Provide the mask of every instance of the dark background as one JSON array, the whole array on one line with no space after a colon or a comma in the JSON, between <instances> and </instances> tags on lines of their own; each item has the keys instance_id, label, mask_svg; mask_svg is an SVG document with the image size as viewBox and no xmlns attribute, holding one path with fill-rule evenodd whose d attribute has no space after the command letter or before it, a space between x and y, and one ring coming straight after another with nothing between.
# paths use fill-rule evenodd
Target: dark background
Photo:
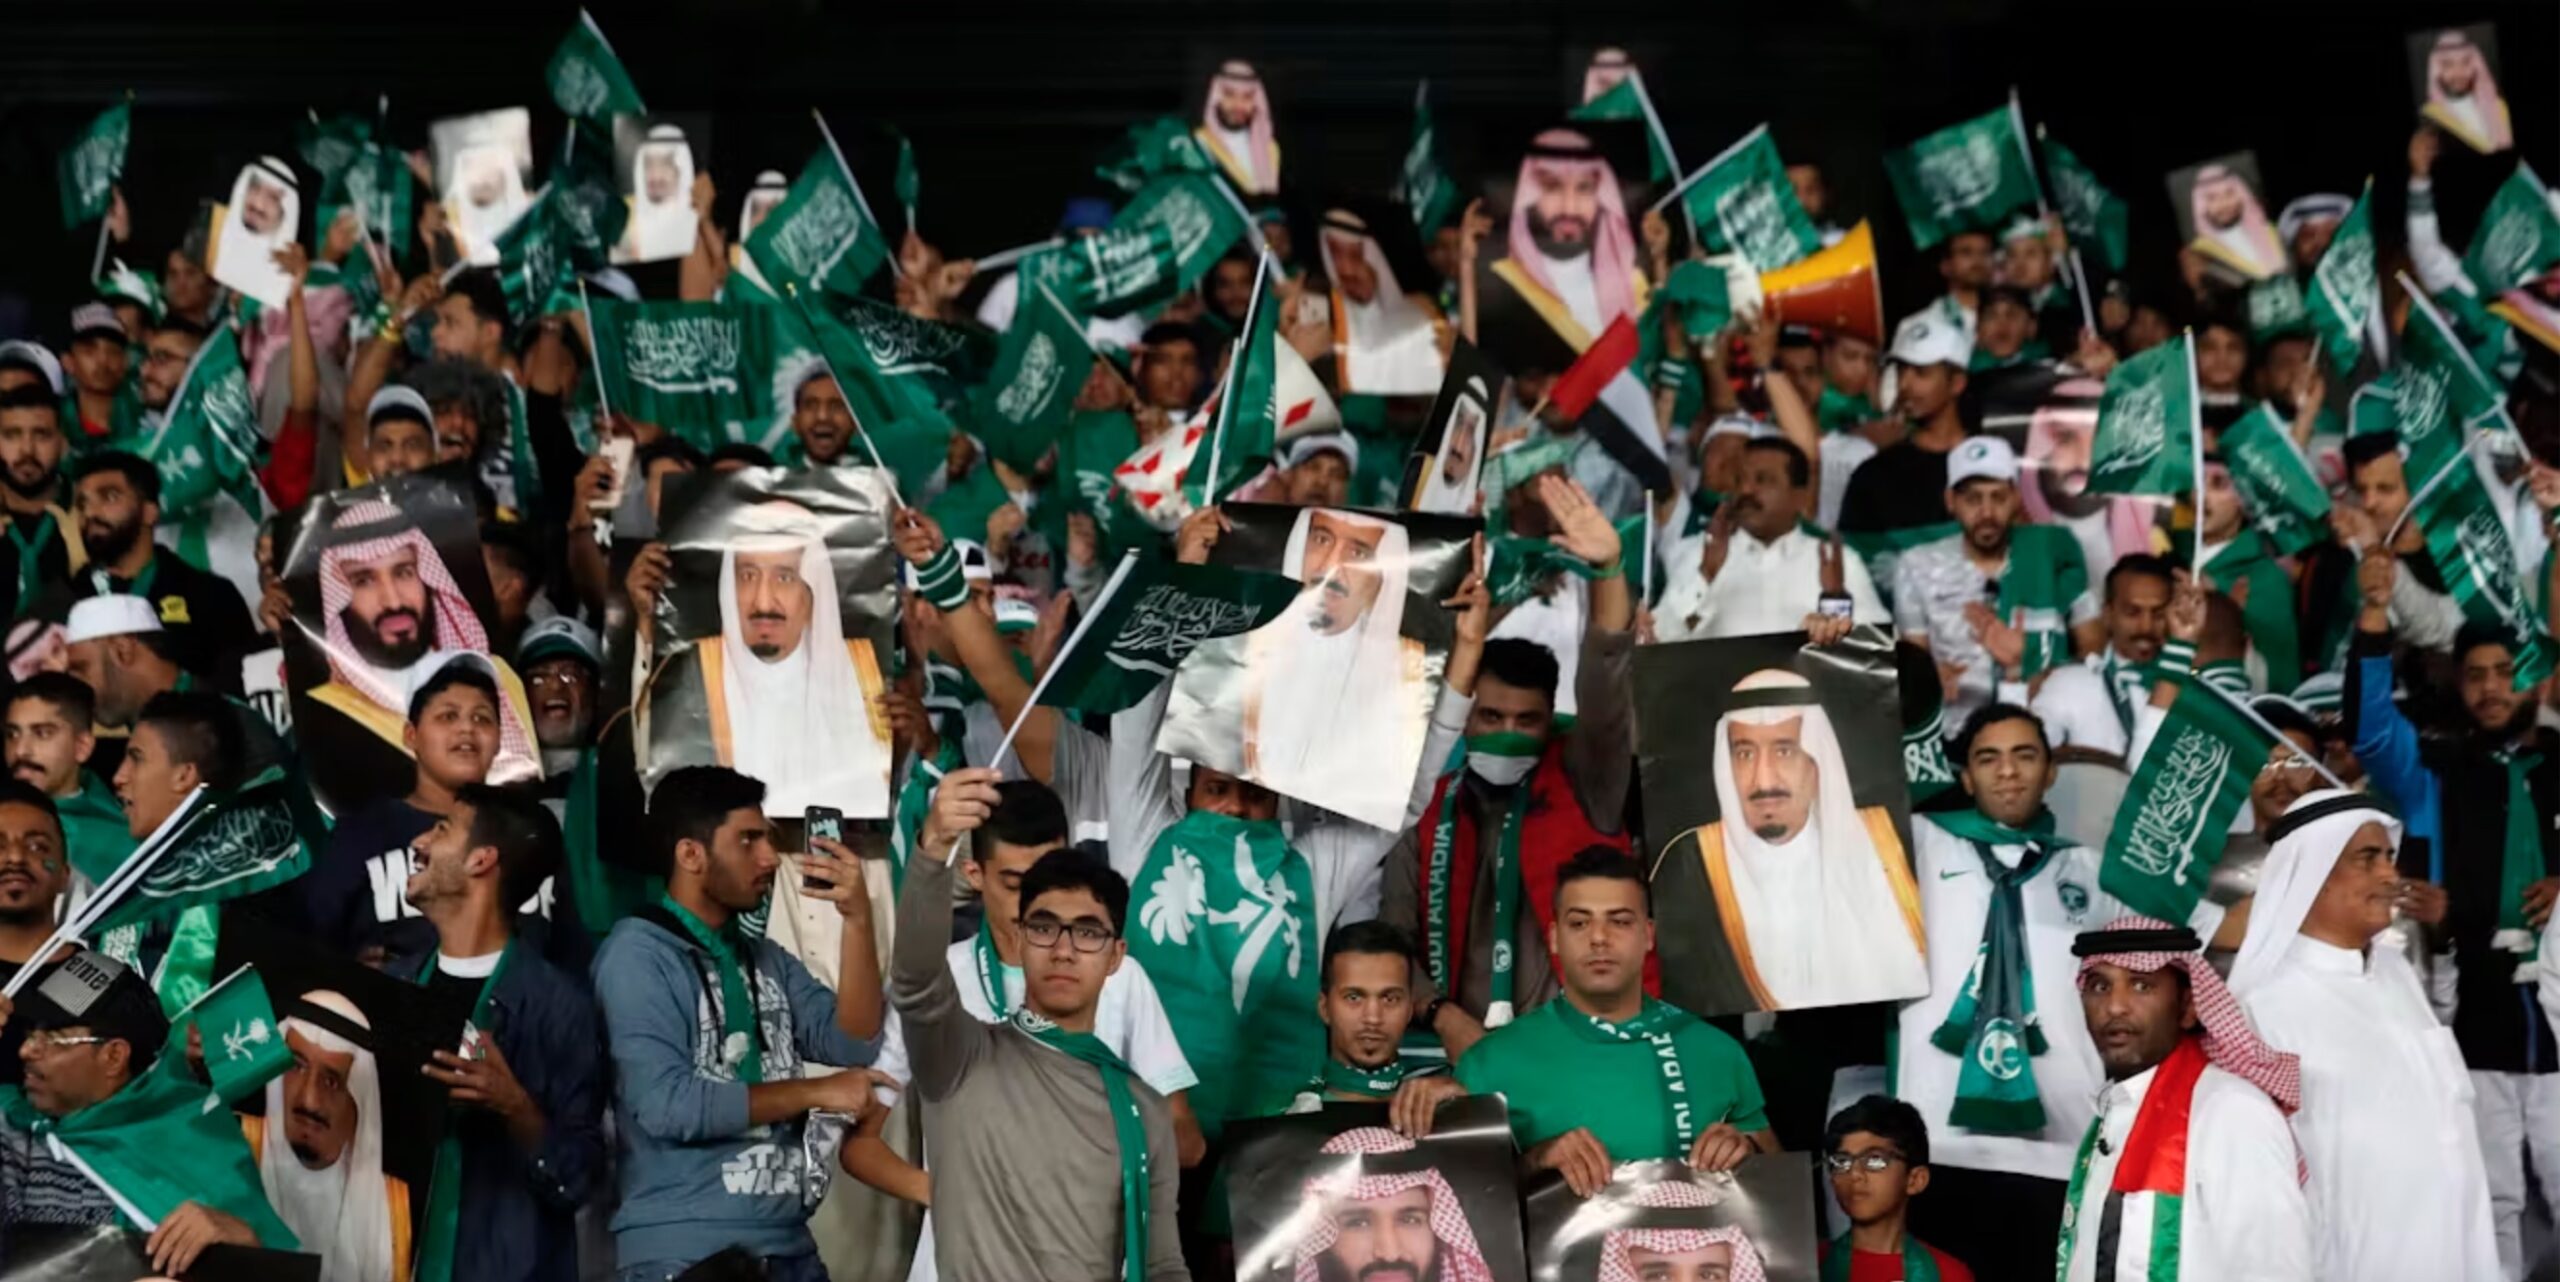
<instances>
[{"instance_id":1,"label":"dark background","mask_svg":"<svg viewBox=\"0 0 2560 1282\"><path fill-rule=\"evenodd\" d=\"M1042 236L1066 194L1098 190L1091 165L1130 122L1165 113L1195 122L1207 73L1222 56L1254 59L1270 87L1292 191L1388 185L1407 142L1415 82L1428 77L1445 158L1463 182L1509 168L1527 134L1576 100L1590 48L1613 42L1632 49L1685 164L1695 166L1765 118L1787 157L1824 163L1840 213L1876 216L1891 310L1900 314L1937 290L1936 276L1911 251L1876 157L1882 149L2001 104L2008 86L2133 207L2136 278L2169 276L2173 244L2163 178L2171 168L2244 147L2259 153L2271 212L2295 195L2377 181L2386 257L2398 239L2401 160L2414 119L2403 35L2415 28L2493 21L2520 154L2554 175L2560 4L2517 3L2155 2L2103 5L2055 0L1804 0L1678 4L1633 0L1229 0L1065 0L914 4L836 0L600 0L591 8L654 110L717 113L719 217L728 222L756 168L796 169L818 144L806 110L825 109L882 217L892 223L887 125L914 138L922 176L922 231L953 254L980 254ZM306 111L368 110L387 93L394 140L420 147L433 117L518 103L534 109L537 156L550 156L560 128L540 73L577 9L559 0L80 2L6 0L0 18L0 293L33 299L32 314L0 301L0 328L59 337L94 245L95 228L61 228L52 157L87 118L129 88L138 95L126 185L137 223L126 261L156 267L201 198L224 193L239 164L264 151L292 158L292 125ZM2438 172L2448 240L2458 248L2509 160L2475 157L2449 140Z\"/></svg>"}]
</instances>

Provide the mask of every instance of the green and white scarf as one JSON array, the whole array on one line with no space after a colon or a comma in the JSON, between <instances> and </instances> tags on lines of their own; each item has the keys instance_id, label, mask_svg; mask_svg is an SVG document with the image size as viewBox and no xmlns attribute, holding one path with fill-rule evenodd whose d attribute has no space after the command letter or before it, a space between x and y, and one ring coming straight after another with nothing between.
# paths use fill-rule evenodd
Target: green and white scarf
<instances>
[{"instance_id":1,"label":"green and white scarf","mask_svg":"<svg viewBox=\"0 0 2560 1282\"><path fill-rule=\"evenodd\" d=\"M722 931L711 928L668 895L659 901L661 907L683 927L694 942L712 957L718 973L723 1038L718 1057L722 1065L734 1065L737 1081L753 1085L764 1081L764 1068L755 997L741 954L753 944L737 934L736 923Z\"/></svg>"},{"instance_id":2,"label":"green and white scarf","mask_svg":"<svg viewBox=\"0 0 2560 1282\"><path fill-rule=\"evenodd\" d=\"M1400 1057L1376 1068L1366 1068L1345 1064L1329 1054L1314 1077L1300 1093L1314 1095L1319 1101L1342 1097L1359 1099L1382 1100L1392 1097L1407 1079L1447 1073L1447 1063L1406 1057Z\"/></svg>"},{"instance_id":3,"label":"green and white scarf","mask_svg":"<svg viewBox=\"0 0 2560 1282\"><path fill-rule=\"evenodd\" d=\"M2031 1060L2049 1049L2035 1009L2030 958L2024 920L2023 889L2068 842L2054 835L2054 818L2043 810L2022 830L1997 822L1976 809L1931 816L1947 832L1972 844L1994 892L1968 983L1929 1040L1938 1049L1960 1057L1960 1072L1949 1122L1957 1127L1999 1133L2025 1133L2042 1130L2046 1118L2036 1086ZM1992 853L1996 845L2023 845L2026 850L2015 870L2004 866Z\"/></svg>"},{"instance_id":4,"label":"green and white scarf","mask_svg":"<svg viewBox=\"0 0 2560 1282\"><path fill-rule=\"evenodd\" d=\"M1515 1011L1515 950L1511 945L1516 936L1523 886L1520 842L1532 789L1526 776L1512 785L1495 845L1493 922L1490 946L1491 976L1485 1027L1494 1028L1509 1023ZM1465 768L1463 764L1444 792L1428 855L1426 901L1429 973L1445 995L1451 990L1456 960L1448 955L1451 932L1452 871L1460 805L1458 794ZM1466 752L1537 760L1544 745L1528 735L1508 732L1468 738Z\"/></svg>"},{"instance_id":5,"label":"green and white scarf","mask_svg":"<svg viewBox=\"0 0 2560 1282\"><path fill-rule=\"evenodd\" d=\"M1607 1044L1645 1042L1652 1045L1663 1080L1664 1104L1681 1156L1686 1157L1701 1130L1677 1048L1676 1035L1698 1019L1687 1011L1647 996L1637 1016L1616 1024L1591 1017L1568 999L1553 1003L1566 1028L1585 1041Z\"/></svg>"},{"instance_id":6,"label":"green and white scarf","mask_svg":"<svg viewBox=\"0 0 2560 1282\"><path fill-rule=\"evenodd\" d=\"M1068 1031L1026 1007L1010 1016L1012 1026L1040 1044L1095 1067L1100 1073L1118 1144L1119 1181L1123 1203L1123 1282L1146 1282L1148 1253L1150 1194L1150 1156L1142 1118L1131 1083L1133 1071L1096 1035Z\"/></svg>"}]
</instances>

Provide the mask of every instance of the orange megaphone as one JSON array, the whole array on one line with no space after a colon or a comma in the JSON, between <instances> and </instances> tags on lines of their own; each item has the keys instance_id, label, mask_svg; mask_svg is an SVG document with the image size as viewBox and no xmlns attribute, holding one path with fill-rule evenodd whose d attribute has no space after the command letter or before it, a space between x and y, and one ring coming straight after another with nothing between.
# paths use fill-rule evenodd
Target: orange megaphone
<instances>
[{"instance_id":1,"label":"orange megaphone","mask_svg":"<svg viewBox=\"0 0 2560 1282\"><path fill-rule=\"evenodd\" d=\"M1796 263L1760 276L1765 314L1782 322L1853 334L1873 343L1882 343L1884 319L1871 228L1863 219L1836 244Z\"/></svg>"}]
</instances>

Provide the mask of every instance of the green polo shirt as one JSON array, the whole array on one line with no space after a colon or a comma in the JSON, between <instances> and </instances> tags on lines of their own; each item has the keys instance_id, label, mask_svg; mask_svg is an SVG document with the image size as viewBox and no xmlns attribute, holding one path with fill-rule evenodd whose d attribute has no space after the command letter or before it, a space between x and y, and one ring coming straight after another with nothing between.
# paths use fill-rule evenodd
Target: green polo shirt
<instances>
[{"instance_id":1,"label":"green polo shirt","mask_svg":"<svg viewBox=\"0 0 2560 1282\"><path fill-rule=\"evenodd\" d=\"M1563 996L1485 1036L1460 1059L1456 1074L1470 1093L1505 1095L1515 1138L1523 1149L1578 1127L1590 1129L1614 1162L1686 1157L1675 1127L1660 1048L1647 1040L1618 1041L1597 1033ZM1745 1133L1767 1129L1763 1097L1743 1047L1728 1034L1692 1016L1669 1034L1697 1134L1726 1121Z\"/></svg>"}]
</instances>

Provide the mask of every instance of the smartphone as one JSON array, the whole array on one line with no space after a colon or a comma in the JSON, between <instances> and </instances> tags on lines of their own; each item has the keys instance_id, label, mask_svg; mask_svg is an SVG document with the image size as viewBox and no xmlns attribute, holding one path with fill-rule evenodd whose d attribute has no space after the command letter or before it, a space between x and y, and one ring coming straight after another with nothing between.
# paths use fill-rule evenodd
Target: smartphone
<instances>
[{"instance_id":1,"label":"smartphone","mask_svg":"<svg viewBox=\"0 0 2560 1282\"><path fill-rule=\"evenodd\" d=\"M804 815L806 834L813 850L815 840L820 838L839 843L843 841L842 825L844 816L840 809L826 806L808 806ZM806 884L823 889L832 889L832 882L809 876Z\"/></svg>"},{"instance_id":2,"label":"smartphone","mask_svg":"<svg viewBox=\"0 0 2560 1282\"><path fill-rule=\"evenodd\" d=\"M636 440L627 436L612 436L599 445L599 453L611 462L612 480L605 492L590 502L590 511L610 513L618 509L622 501L636 454Z\"/></svg>"}]
</instances>

